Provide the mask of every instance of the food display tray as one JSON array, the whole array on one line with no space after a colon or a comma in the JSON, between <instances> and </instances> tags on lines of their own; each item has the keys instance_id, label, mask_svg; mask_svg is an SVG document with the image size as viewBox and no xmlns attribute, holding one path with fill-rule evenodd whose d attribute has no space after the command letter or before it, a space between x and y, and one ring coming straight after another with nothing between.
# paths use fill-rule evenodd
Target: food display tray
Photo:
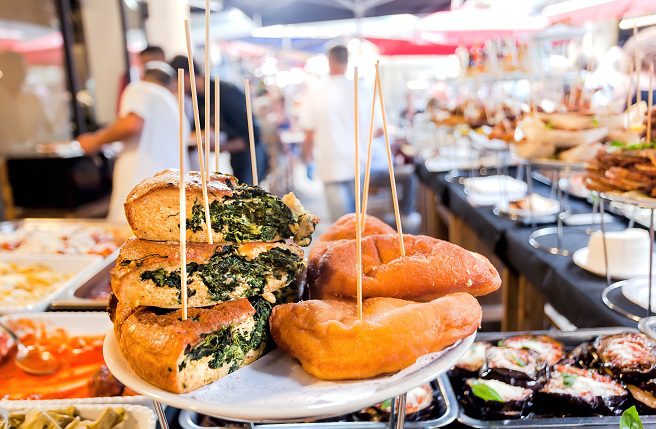
<instances>
[{"instance_id":1,"label":"food display tray","mask_svg":"<svg viewBox=\"0 0 656 429\"><path fill-rule=\"evenodd\" d=\"M457 400L459 409L458 421L466 426L476 428L512 428L519 429L593 427L597 429L615 429L619 427L620 416L565 417L561 418L527 418L515 420L482 420L473 418L467 415ZM568 351L580 343L592 340L600 335L608 335L626 332L640 332L636 329L623 327L609 328L580 329L571 332L555 331L532 331L479 333L475 341L497 341L515 335L547 335L563 343ZM642 425L656 425L656 415L641 416Z\"/></svg>"},{"instance_id":2,"label":"food display tray","mask_svg":"<svg viewBox=\"0 0 656 429\"><path fill-rule=\"evenodd\" d=\"M77 403L73 401L54 403L39 403L34 401L31 403L0 403L0 410L5 410L9 412L23 410L36 409L45 411L70 406L74 406L82 416L90 418L95 418L99 417L104 409L109 408L122 408L126 411L125 420L114 427L114 429L156 429L156 419L155 414L150 408L140 405L111 402L101 404Z\"/></svg>"},{"instance_id":3,"label":"food display tray","mask_svg":"<svg viewBox=\"0 0 656 429\"><path fill-rule=\"evenodd\" d=\"M105 310L107 303L107 299L96 299L88 297L93 293L93 289L101 287L106 288L109 282L109 272L114 265L120 249L119 248L107 256L98 256L100 262L94 265L94 272L86 272L86 280L71 288L67 289L50 302L49 310ZM100 219L30 218L21 220L0 222L0 232L11 232L21 228L55 229L60 225L73 225L103 228L113 233L117 239L117 243L128 239L133 235L128 225L120 223L110 222ZM30 255L36 257L47 257L48 253L27 253L6 251L8 252L0 252L0 255ZM70 257L74 258L78 255L57 255L63 258Z\"/></svg>"},{"instance_id":4,"label":"food display tray","mask_svg":"<svg viewBox=\"0 0 656 429\"><path fill-rule=\"evenodd\" d=\"M436 418L428 418L415 421L405 421L405 428L412 429L424 428L429 429L443 427L453 422L458 417L458 406L455 393L445 373L431 383L436 392L434 396L434 402L440 410L444 410L442 415ZM357 429L384 429L388 427L388 422L318 422L296 423L283 423L263 424L230 422L230 427L242 429ZM199 413L187 410L181 410L179 417L179 423L182 429L220 429L226 426L218 426L212 427L198 425Z\"/></svg>"}]
</instances>

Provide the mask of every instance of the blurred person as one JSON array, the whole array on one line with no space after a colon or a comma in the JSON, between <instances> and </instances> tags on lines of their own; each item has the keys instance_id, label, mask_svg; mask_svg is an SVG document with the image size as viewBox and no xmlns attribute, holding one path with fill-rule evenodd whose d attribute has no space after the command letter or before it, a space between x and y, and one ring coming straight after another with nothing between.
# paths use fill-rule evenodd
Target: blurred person
<instances>
[{"instance_id":1,"label":"blurred person","mask_svg":"<svg viewBox=\"0 0 656 429\"><path fill-rule=\"evenodd\" d=\"M330 75L321 85L308 91L300 110L299 119L300 125L306 134L303 146L303 158L306 164L310 165L315 161L318 178L324 183L326 200L333 221L345 214L355 211L354 172L354 145L353 82L345 77L348 64L348 49L340 44L329 49L327 53ZM360 95L360 153L367 155L365 142L369 127L369 118L367 111L370 107L371 97ZM381 130L377 126L377 135Z\"/></svg>"},{"instance_id":2,"label":"blurred person","mask_svg":"<svg viewBox=\"0 0 656 429\"><path fill-rule=\"evenodd\" d=\"M1 52L0 57L0 119L0 151L4 153L13 149L32 147L37 143L41 143L51 135L52 127L39 97L25 86L25 82L27 75L27 66L23 56L14 52Z\"/></svg>"},{"instance_id":3,"label":"blurred person","mask_svg":"<svg viewBox=\"0 0 656 429\"><path fill-rule=\"evenodd\" d=\"M113 185L108 220L125 222L123 205L128 194L136 184L162 170L179 166L179 153L178 104L172 89L174 81L174 71L166 62L152 61L145 65L143 80L131 83L126 88L121 98L118 119L112 124L93 133L80 134L77 139L82 149L87 153L96 152L102 145L118 141L124 142L124 149L116 162L113 178ZM184 135L189 134L188 125Z\"/></svg>"},{"instance_id":4,"label":"blurred person","mask_svg":"<svg viewBox=\"0 0 656 429\"><path fill-rule=\"evenodd\" d=\"M245 96L244 92L233 84L220 80L220 132L226 135L226 141L221 143L221 151L230 153L230 162L234 175L243 183L253 184L252 176L248 129ZM261 181L266 173L267 163L267 152L261 143L259 126L254 116L253 121L258 177ZM205 122L205 114L204 110L205 96L205 77L194 60L193 67L195 76L200 124L202 130L204 130ZM183 69L185 73L185 87L186 97L191 97L191 85L188 60L186 56L178 55L171 60L170 64L173 69ZM210 120L213 127L214 113L214 81L210 79ZM189 102L187 116L190 124L194 127L193 111ZM211 132L211 138L215 137Z\"/></svg>"},{"instance_id":5,"label":"blurred person","mask_svg":"<svg viewBox=\"0 0 656 429\"><path fill-rule=\"evenodd\" d=\"M152 45L148 45L143 50L138 53L138 62L133 66L128 65L128 70L124 73L119 84L119 108L120 106L120 99L123 92L129 83L137 81L141 79L145 70L145 65L150 62L156 61L165 62L166 60L164 51L160 46Z\"/></svg>"}]
</instances>

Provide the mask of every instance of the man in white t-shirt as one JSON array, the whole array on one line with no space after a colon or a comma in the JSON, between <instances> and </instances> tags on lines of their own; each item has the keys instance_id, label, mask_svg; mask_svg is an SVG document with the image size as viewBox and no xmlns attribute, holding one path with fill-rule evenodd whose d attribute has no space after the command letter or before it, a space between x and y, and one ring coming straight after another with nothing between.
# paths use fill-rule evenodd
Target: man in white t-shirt
<instances>
[{"instance_id":1,"label":"man in white t-shirt","mask_svg":"<svg viewBox=\"0 0 656 429\"><path fill-rule=\"evenodd\" d=\"M171 90L174 76L174 71L167 63L157 61L146 64L143 80L129 84L123 93L120 102L119 117L113 124L94 133L88 133L78 136L77 140L84 151L90 153L97 151L102 145L117 141L123 142L125 146L115 165L113 179L113 185L108 220L125 222L123 204L130 191L136 184L162 170L179 167L179 121L177 101ZM185 120L185 142L189 133L188 125Z\"/></svg>"},{"instance_id":2,"label":"man in white t-shirt","mask_svg":"<svg viewBox=\"0 0 656 429\"><path fill-rule=\"evenodd\" d=\"M323 182L328 206L333 221L342 215L355 211L354 179L355 175L354 160L354 111L353 82L345 77L348 63L348 52L346 46L338 45L330 48L327 54L330 72L329 78L318 87L311 90L306 94L300 113L300 124L305 132L305 139L303 147L303 158L306 163L315 162L319 179ZM369 114L366 106L370 106L371 98L361 93L360 100L360 144L361 164L366 160L366 138L368 134Z\"/></svg>"}]
</instances>

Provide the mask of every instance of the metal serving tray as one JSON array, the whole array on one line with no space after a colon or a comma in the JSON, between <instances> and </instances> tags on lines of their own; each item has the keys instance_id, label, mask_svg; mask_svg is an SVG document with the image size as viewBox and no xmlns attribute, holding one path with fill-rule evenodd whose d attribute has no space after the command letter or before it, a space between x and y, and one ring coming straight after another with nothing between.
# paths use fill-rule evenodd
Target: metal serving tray
<instances>
[{"instance_id":1,"label":"metal serving tray","mask_svg":"<svg viewBox=\"0 0 656 429\"><path fill-rule=\"evenodd\" d=\"M96 272L86 281L75 289L71 289L61 296L50 303L49 310L104 310L107 305L107 299L92 298L98 288L107 288L109 284L109 272L114 265L120 249L116 249L115 251L104 257ZM58 225L72 225L104 228L113 233L117 239L117 243L132 236L132 232L127 224L108 222L102 219L44 218L30 218L21 220L0 222L0 232L11 232L21 228L47 229L51 228L56 229ZM38 252L31 255L39 255Z\"/></svg>"},{"instance_id":2,"label":"metal serving tray","mask_svg":"<svg viewBox=\"0 0 656 429\"><path fill-rule=\"evenodd\" d=\"M358 429L384 429L388 427L388 422L326 422L304 423L288 423L262 424L229 422L229 426L222 426L208 427L198 425L198 413L186 410L181 410L179 417L179 424L184 429L221 429L227 427L243 429ZM435 397L444 413L440 417L429 420L411 421L405 422L405 428L414 429L424 428L429 429L443 427L453 422L458 415L458 409L457 400L455 394L446 374L442 374L438 379L433 382L433 387L436 388L438 394Z\"/></svg>"},{"instance_id":3,"label":"metal serving tray","mask_svg":"<svg viewBox=\"0 0 656 429\"><path fill-rule=\"evenodd\" d=\"M528 418L516 420L480 420L468 416L458 402L459 413L458 421L467 426L477 428L554 428L594 427L598 429L618 429L620 416L569 417L561 418ZM533 335L547 335L563 343L568 351L583 342L592 340L598 336L627 332L639 332L639 329L631 328L616 327L609 328L580 329L572 332L552 331L533 331L479 333L475 341L495 341L516 335L528 334ZM642 424L647 425L656 425L656 415L641 416Z\"/></svg>"}]
</instances>

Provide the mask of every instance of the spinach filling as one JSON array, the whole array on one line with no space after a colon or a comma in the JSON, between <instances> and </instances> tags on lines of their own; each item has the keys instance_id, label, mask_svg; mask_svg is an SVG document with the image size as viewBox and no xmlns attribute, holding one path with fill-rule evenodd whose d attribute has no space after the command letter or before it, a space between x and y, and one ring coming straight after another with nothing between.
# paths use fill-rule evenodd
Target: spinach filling
<instances>
[{"instance_id":1,"label":"spinach filling","mask_svg":"<svg viewBox=\"0 0 656 429\"><path fill-rule=\"evenodd\" d=\"M268 278L273 277L279 280L284 280L288 283L294 280L304 266L304 260L295 253L287 249L275 247L251 259L238 254L236 246L228 245L218 249L215 254L205 264L191 263L187 264L188 279L195 275L199 277L206 286L210 297L217 302L246 297L261 295L264 291ZM169 287L181 289L180 270L168 271L162 267L156 270L144 271L140 277L142 281L152 280L158 287ZM243 291L235 292L239 287L243 287Z\"/></svg>"},{"instance_id":2,"label":"spinach filling","mask_svg":"<svg viewBox=\"0 0 656 429\"><path fill-rule=\"evenodd\" d=\"M255 323L251 331L245 332L239 329L239 325L229 325L215 332L204 335L200 343L192 347L188 346L185 352L186 357L179 365L180 371L186 367L188 361L195 361L210 355L209 368L216 369L230 363L229 373L239 369L245 360L248 353L253 350L257 350L270 342L268 330L268 319L273 305L259 296L249 299L256 311L254 316Z\"/></svg>"},{"instance_id":3,"label":"spinach filling","mask_svg":"<svg viewBox=\"0 0 656 429\"><path fill-rule=\"evenodd\" d=\"M250 186L242 186L234 191L233 195L225 198L222 202L214 201L210 204L210 217L213 231L223 234L223 240L232 242L253 241L272 241L279 237L286 238L294 236L289 226L298 223L290 209L277 197L258 187ZM195 232L201 230L205 220L204 206L197 201L192 208L192 217L187 220L187 228Z\"/></svg>"}]
</instances>

